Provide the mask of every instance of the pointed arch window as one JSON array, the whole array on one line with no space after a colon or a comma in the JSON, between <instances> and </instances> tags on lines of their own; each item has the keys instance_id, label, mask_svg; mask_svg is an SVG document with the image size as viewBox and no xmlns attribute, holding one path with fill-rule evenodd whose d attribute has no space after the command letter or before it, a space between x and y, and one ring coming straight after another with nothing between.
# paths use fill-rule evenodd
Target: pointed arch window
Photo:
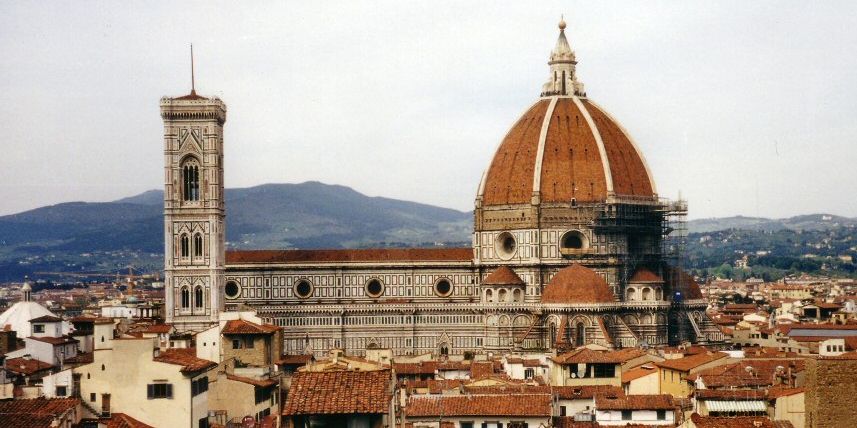
<instances>
[{"instance_id":1,"label":"pointed arch window","mask_svg":"<svg viewBox=\"0 0 857 428\"><path fill-rule=\"evenodd\" d=\"M180 253L181 257L185 258L190 256L190 245L189 238L187 234L182 234L180 240Z\"/></svg>"},{"instance_id":2,"label":"pointed arch window","mask_svg":"<svg viewBox=\"0 0 857 428\"><path fill-rule=\"evenodd\" d=\"M190 307L190 293L187 287L182 287L181 290L181 308L186 309Z\"/></svg>"},{"instance_id":3,"label":"pointed arch window","mask_svg":"<svg viewBox=\"0 0 857 428\"><path fill-rule=\"evenodd\" d=\"M190 158L182 164L183 201L199 201L199 172L200 168L196 159Z\"/></svg>"},{"instance_id":4,"label":"pointed arch window","mask_svg":"<svg viewBox=\"0 0 857 428\"><path fill-rule=\"evenodd\" d=\"M198 233L194 235L194 245L193 249L194 257L202 257L203 253L203 239L201 234L199 233Z\"/></svg>"},{"instance_id":5,"label":"pointed arch window","mask_svg":"<svg viewBox=\"0 0 857 428\"><path fill-rule=\"evenodd\" d=\"M584 323L580 322L576 324L575 331L575 346L579 347L585 345L585 328Z\"/></svg>"},{"instance_id":6,"label":"pointed arch window","mask_svg":"<svg viewBox=\"0 0 857 428\"><path fill-rule=\"evenodd\" d=\"M194 295L194 304L195 308L203 308L204 304L203 303L203 291L202 287L198 286L195 288Z\"/></svg>"}]
</instances>

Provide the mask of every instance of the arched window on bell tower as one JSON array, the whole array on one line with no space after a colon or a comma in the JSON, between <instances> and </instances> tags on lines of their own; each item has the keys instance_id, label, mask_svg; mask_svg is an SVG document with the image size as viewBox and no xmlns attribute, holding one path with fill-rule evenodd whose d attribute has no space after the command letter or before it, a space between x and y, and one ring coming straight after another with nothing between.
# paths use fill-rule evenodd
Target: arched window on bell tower
<instances>
[{"instance_id":1,"label":"arched window on bell tower","mask_svg":"<svg viewBox=\"0 0 857 428\"><path fill-rule=\"evenodd\" d=\"M203 290L201 286L197 286L194 291L194 304L195 308L202 308L204 307L203 296Z\"/></svg>"},{"instance_id":2,"label":"arched window on bell tower","mask_svg":"<svg viewBox=\"0 0 857 428\"><path fill-rule=\"evenodd\" d=\"M193 251L194 257L202 257L203 255L203 239L201 234L197 232L194 236L193 244L194 242Z\"/></svg>"},{"instance_id":3,"label":"arched window on bell tower","mask_svg":"<svg viewBox=\"0 0 857 428\"><path fill-rule=\"evenodd\" d=\"M198 201L200 196L199 185L199 177L200 169L199 164L195 158L189 158L182 163L182 181L183 185L182 189L184 201Z\"/></svg>"},{"instance_id":4,"label":"arched window on bell tower","mask_svg":"<svg viewBox=\"0 0 857 428\"><path fill-rule=\"evenodd\" d=\"M190 294L189 290L186 286L181 288L181 308L184 309L188 309L190 306Z\"/></svg>"},{"instance_id":5,"label":"arched window on bell tower","mask_svg":"<svg viewBox=\"0 0 857 428\"><path fill-rule=\"evenodd\" d=\"M187 234L182 234L180 240L180 255L182 258L186 258L190 256L190 245L189 238Z\"/></svg>"}]
</instances>

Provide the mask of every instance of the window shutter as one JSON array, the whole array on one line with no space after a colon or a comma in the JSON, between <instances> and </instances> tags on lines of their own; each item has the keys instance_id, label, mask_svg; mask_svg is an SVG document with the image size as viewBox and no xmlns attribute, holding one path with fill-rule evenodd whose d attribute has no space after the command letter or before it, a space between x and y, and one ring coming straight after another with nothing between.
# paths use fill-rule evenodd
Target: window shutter
<instances>
[{"instance_id":1,"label":"window shutter","mask_svg":"<svg viewBox=\"0 0 857 428\"><path fill-rule=\"evenodd\" d=\"M498 428L503 428L503 424L502 423L498 423Z\"/></svg>"},{"instance_id":2,"label":"window shutter","mask_svg":"<svg viewBox=\"0 0 857 428\"><path fill-rule=\"evenodd\" d=\"M148 399L152 399L154 395L154 385L152 384L148 384L147 387L147 397Z\"/></svg>"},{"instance_id":3,"label":"window shutter","mask_svg":"<svg viewBox=\"0 0 857 428\"><path fill-rule=\"evenodd\" d=\"M166 398L172 398L173 396L173 391L172 384L166 384Z\"/></svg>"},{"instance_id":4,"label":"window shutter","mask_svg":"<svg viewBox=\"0 0 857 428\"><path fill-rule=\"evenodd\" d=\"M481 428L488 428L488 427L487 423L483 422L481 425Z\"/></svg>"},{"instance_id":5,"label":"window shutter","mask_svg":"<svg viewBox=\"0 0 857 428\"><path fill-rule=\"evenodd\" d=\"M198 393L199 392L198 387L198 382L194 380L191 383L192 396L196 396Z\"/></svg>"}]
</instances>

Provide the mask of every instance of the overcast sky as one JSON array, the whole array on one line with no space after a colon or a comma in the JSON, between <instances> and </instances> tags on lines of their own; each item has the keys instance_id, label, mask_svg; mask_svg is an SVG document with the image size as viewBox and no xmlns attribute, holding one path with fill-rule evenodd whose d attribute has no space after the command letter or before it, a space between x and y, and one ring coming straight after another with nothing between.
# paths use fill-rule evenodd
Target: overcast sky
<instances>
[{"instance_id":1,"label":"overcast sky","mask_svg":"<svg viewBox=\"0 0 857 428\"><path fill-rule=\"evenodd\" d=\"M159 97L185 95L190 88L188 43L195 43L197 92L221 97L228 105L225 141L227 187L246 187L263 183L316 181L350 186L361 192L470 211L481 174L506 131L537 97L548 75L547 58L556 40L559 15L565 13L567 34L579 60L578 73L590 97L611 112L635 138L650 166L662 196L688 198L692 218L734 215L782 217L819 211L857 217L857 2L724 2L440 2L197 2L0 2L0 215L60 202L112 200L162 186L163 164Z\"/></svg>"}]
</instances>

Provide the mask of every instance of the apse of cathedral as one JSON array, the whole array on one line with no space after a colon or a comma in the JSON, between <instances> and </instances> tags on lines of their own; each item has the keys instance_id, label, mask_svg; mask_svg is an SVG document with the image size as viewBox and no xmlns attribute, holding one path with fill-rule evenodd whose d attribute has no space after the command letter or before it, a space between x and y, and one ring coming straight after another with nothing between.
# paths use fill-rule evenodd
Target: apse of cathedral
<instances>
[{"instance_id":1,"label":"apse of cathedral","mask_svg":"<svg viewBox=\"0 0 857 428\"><path fill-rule=\"evenodd\" d=\"M198 331L218 321L220 312L251 308L268 321L284 328L285 353L325 352L338 348L356 356L374 348L390 349L397 355L432 353L437 355L500 351L555 351L591 343L613 348L720 342L722 335L705 314L706 304L694 279L681 269L687 203L659 198L651 171L629 133L603 108L588 97L576 71L577 59L565 35L565 22L560 22L558 39L549 57L549 76L539 96L506 133L476 189L472 247L462 248L287 250L225 250L225 231L223 131L227 109L222 100L192 94L160 100L164 127L165 183L165 256L167 321L186 331Z\"/></svg>"}]
</instances>

